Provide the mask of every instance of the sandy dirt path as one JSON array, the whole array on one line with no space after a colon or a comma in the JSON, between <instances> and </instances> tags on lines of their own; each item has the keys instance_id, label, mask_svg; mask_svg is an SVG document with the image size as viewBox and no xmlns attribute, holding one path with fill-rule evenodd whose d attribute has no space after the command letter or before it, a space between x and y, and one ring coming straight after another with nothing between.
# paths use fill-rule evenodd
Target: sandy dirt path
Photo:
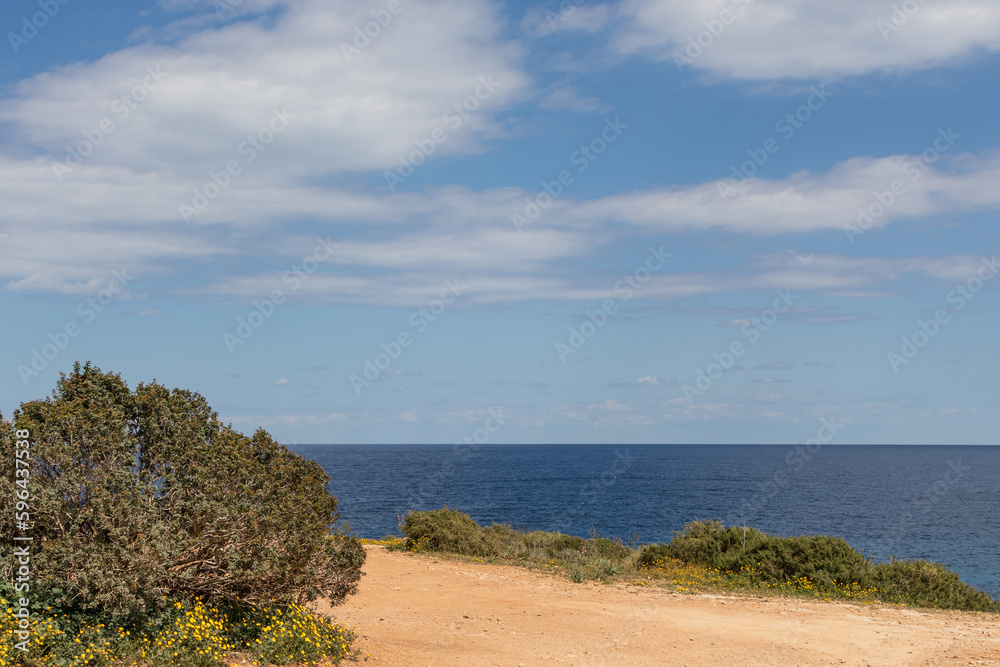
<instances>
[{"instance_id":1,"label":"sandy dirt path","mask_svg":"<svg viewBox=\"0 0 1000 667\"><path fill-rule=\"evenodd\" d=\"M1000 665L1000 623L995 616L812 602L783 598L755 598L676 594L660 589L620 585L575 584L567 579L517 567L465 562L439 557L385 551L382 547L370 546L359 593L332 611L339 622L355 628L359 637L357 645L370 663L382 665L620 665L695 666L850 665L877 667L896 665Z\"/></svg>"}]
</instances>

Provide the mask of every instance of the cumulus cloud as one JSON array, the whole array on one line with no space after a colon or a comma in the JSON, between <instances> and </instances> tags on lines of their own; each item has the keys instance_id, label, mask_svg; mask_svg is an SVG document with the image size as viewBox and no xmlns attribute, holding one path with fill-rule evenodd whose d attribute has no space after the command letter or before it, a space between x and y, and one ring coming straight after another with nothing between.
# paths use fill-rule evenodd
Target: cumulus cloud
<instances>
[{"instance_id":1,"label":"cumulus cloud","mask_svg":"<svg viewBox=\"0 0 1000 667\"><path fill-rule=\"evenodd\" d=\"M1000 51L1000 7L988 0L896 1L845 0L833 3L819 0L623 0L620 13L624 23L615 37L615 47L623 54L640 54L657 60L674 61L676 54L689 60L680 62L685 69L702 71L716 77L748 80L827 79L878 72L909 71L953 62L981 51Z\"/></svg>"},{"instance_id":2,"label":"cumulus cloud","mask_svg":"<svg viewBox=\"0 0 1000 667\"><path fill-rule=\"evenodd\" d=\"M493 114L523 98L530 81L518 66L524 51L500 37L499 6L486 0L429 0L403 11L357 55L345 54L341 44L353 46L354 29L372 20L368 6L347 0L285 0L275 21L249 20L198 30L174 43L147 42L114 52L92 63L75 64L22 81L0 107L0 119L13 127L15 135L54 155L65 158L65 145L79 141L108 117L116 127L86 159L87 164L201 179L234 157L241 142L267 125L277 108L294 117L261 158L271 178L387 168L439 126L449 135L436 149L437 155L481 151L483 141L505 133ZM138 86L149 85L149 67L163 74L142 99L120 104ZM483 93L475 111L457 114L452 109L478 90ZM486 95L480 77L490 78L498 84Z\"/></svg>"}]
</instances>

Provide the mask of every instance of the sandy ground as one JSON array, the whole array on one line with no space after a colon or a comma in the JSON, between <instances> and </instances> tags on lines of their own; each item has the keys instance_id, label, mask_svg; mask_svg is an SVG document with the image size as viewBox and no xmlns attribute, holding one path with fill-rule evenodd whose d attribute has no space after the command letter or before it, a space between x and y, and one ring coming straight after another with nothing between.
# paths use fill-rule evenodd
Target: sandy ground
<instances>
[{"instance_id":1,"label":"sandy ground","mask_svg":"<svg viewBox=\"0 0 1000 667\"><path fill-rule=\"evenodd\" d=\"M363 660L381 665L685 665L694 666L777 665L864 665L874 667L894 665L1000 665L1000 622L993 616L802 601L797 599L731 597L673 594L660 589L620 585L576 584L564 578L520 568L385 551L382 547L370 546L359 593L332 611L339 622L355 628Z\"/></svg>"}]
</instances>

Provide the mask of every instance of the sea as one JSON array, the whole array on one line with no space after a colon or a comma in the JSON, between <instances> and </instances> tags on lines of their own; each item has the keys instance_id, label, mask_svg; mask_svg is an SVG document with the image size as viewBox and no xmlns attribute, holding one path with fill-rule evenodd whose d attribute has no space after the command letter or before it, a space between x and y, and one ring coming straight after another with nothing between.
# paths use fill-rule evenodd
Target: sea
<instances>
[{"instance_id":1,"label":"sea","mask_svg":"<svg viewBox=\"0 0 1000 667\"><path fill-rule=\"evenodd\" d=\"M722 520L726 525L749 526L780 536L825 534L842 537L853 547L881 561L889 557L938 561L959 574L962 580L1000 599L1000 446L663 445L470 445L292 445L294 451L319 463L331 477L330 490L338 499L341 516L356 536L370 538L398 535L398 522L409 510L429 510L446 506L466 512L480 524L505 523L526 530L558 531L582 537L597 535L616 538L633 545L667 541L691 520Z\"/></svg>"}]
</instances>

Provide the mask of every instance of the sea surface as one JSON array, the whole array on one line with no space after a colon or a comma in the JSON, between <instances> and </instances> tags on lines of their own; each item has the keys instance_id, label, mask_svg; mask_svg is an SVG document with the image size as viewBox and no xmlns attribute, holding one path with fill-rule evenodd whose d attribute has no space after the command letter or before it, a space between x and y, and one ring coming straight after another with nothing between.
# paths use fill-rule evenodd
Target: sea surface
<instances>
[{"instance_id":1,"label":"sea surface","mask_svg":"<svg viewBox=\"0 0 1000 667\"><path fill-rule=\"evenodd\" d=\"M938 561L959 573L962 579L1000 599L1000 447L952 446L856 446L674 445L388 446L296 445L293 450L319 463L331 477L330 489L339 500L339 511L358 537L379 537L397 533L398 520L409 510L437 509L444 505L466 512L481 524L506 523L528 530L555 530L583 537L598 534L634 543L666 541L689 520L718 519L729 525L749 525L776 535L828 534L845 538L853 547L884 561L885 555Z\"/></svg>"}]
</instances>

